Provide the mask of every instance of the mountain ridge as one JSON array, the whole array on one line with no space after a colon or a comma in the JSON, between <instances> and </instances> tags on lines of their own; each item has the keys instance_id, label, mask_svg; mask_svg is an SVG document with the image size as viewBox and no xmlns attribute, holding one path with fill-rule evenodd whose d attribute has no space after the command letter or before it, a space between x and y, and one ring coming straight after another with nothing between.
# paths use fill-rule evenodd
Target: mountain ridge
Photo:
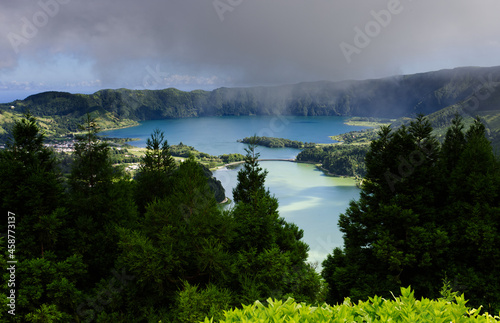
<instances>
[{"instance_id":1,"label":"mountain ridge","mask_svg":"<svg viewBox=\"0 0 500 323\"><path fill-rule=\"evenodd\" d=\"M108 124L110 128L128 125L141 121L158 119L213 116L264 115L330 116L387 117L392 118L411 117L421 113L427 115L447 107L459 104L469 109L471 114L487 110L500 110L500 66L493 67L465 67L405 75L399 75L376 79L358 80L305 82L283 85L229 88L223 87L211 91L197 90L187 92L172 88L157 90L104 89L91 94L76 94L52 91L35 94L23 99L0 105L0 112L23 113L29 110L34 116L52 118L58 132L75 131L81 117L88 113L92 113Z\"/></svg>"}]
</instances>

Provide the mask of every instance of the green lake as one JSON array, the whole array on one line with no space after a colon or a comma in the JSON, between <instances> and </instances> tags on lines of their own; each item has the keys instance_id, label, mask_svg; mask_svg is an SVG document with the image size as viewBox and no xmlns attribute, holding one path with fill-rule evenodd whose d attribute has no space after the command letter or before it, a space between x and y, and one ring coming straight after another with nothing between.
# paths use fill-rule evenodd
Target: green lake
<instances>
[{"instance_id":1,"label":"green lake","mask_svg":"<svg viewBox=\"0 0 500 323\"><path fill-rule=\"evenodd\" d=\"M245 145L236 141L256 134L262 136L279 137L306 142L331 143L329 136L364 128L344 125L345 117L310 117L264 116L254 117L247 116L243 117L216 117L156 120L144 122L135 127L105 132L109 137L120 137L139 138L131 144L145 147L145 141L156 127L164 131L170 144L183 143L194 147L198 150L214 155L218 155L238 152L244 154ZM333 248L343 246L342 235L337 226L339 215L345 211L351 200L358 198L360 190L355 186L355 181L351 179L326 176L313 165L282 161L262 161L261 166L269 171L265 186L278 198L280 215L290 222L297 224L304 232L304 241L310 246L309 261L320 263ZM237 168L214 171L214 176L222 182L228 197L232 199L232 190L236 185ZM289 148L277 149L258 147L262 158L294 158L301 151Z\"/></svg>"}]
</instances>

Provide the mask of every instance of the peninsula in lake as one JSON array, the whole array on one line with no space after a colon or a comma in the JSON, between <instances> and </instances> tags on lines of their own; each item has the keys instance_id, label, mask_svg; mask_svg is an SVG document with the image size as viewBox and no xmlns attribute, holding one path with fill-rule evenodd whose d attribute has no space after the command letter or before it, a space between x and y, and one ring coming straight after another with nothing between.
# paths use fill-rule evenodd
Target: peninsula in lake
<instances>
[{"instance_id":1,"label":"peninsula in lake","mask_svg":"<svg viewBox=\"0 0 500 323\"><path fill-rule=\"evenodd\" d=\"M0 126L5 129L6 123L12 122L13 114L20 114L28 110L47 124L47 131L61 133L77 130L77 125L82 122L81 117L90 112L99 117L103 129L109 129L134 125L139 121L159 119L212 116L273 115L317 116L353 116L393 118L412 117L419 113L427 115L450 106L457 106L470 115L480 114L492 110L498 111L498 100L500 96L500 66L494 67L467 67L408 75L402 75L378 79L364 80L306 82L297 84L280 86L236 88L221 88L210 91L197 90L186 92L172 88L161 90L131 90L127 89L101 90L93 94L72 94L64 92L45 92L30 96L23 100L0 104L1 115ZM6 132L0 129L0 134Z\"/></svg>"}]
</instances>

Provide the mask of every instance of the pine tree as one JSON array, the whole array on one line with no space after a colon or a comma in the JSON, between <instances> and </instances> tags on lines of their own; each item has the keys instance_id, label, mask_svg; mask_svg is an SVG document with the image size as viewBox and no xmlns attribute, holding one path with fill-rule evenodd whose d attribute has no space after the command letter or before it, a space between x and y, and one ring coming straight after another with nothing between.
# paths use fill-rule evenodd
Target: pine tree
<instances>
[{"instance_id":1,"label":"pine tree","mask_svg":"<svg viewBox=\"0 0 500 323\"><path fill-rule=\"evenodd\" d=\"M257 197L265 192L264 182L267 175L267 170L263 170L259 165L258 160L260 153L255 152L257 137L254 135L251 139L247 148L245 148L246 153L245 162L242 169L238 173L237 177L238 181L236 188L233 191L233 198L235 203L243 202L244 203L250 203L254 197Z\"/></svg>"},{"instance_id":2,"label":"pine tree","mask_svg":"<svg viewBox=\"0 0 500 323\"><path fill-rule=\"evenodd\" d=\"M16 121L12 130L12 137L5 150L0 151L0 195L2 199L2 213L6 215L8 211L16 214L17 254L27 257L42 256L45 250L54 247L58 239L58 230L64 223L65 211L61 207L62 192L61 177L54 154L51 150L43 145L45 137L38 125L35 117L28 113L20 120ZM2 227L7 233L6 220Z\"/></svg>"},{"instance_id":3,"label":"pine tree","mask_svg":"<svg viewBox=\"0 0 500 323\"><path fill-rule=\"evenodd\" d=\"M227 214L220 211L215 200L214 193L209 187L203 168L192 158L187 158L172 175L172 193L161 199L156 199L147 206L143 225L136 228L120 228L120 255L118 262L137 278L132 284L134 293L134 305L141 304L141 306L133 306L133 310L138 312L145 311L150 307L156 310L167 306L174 307L179 291L188 284L197 285L201 289L210 286L228 286L228 276L232 271L228 247L233 234L232 221Z\"/></svg>"},{"instance_id":4,"label":"pine tree","mask_svg":"<svg viewBox=\"0 0 500 323\"><path fill-rule=\"evenodd\" d=\"M478 117L464 135L458 133L454 136L460 145L454 150L448 149L444 160L453 160L452 167L447 169L449 176L445 215L449 222L450 237L454 247L449 254L449 262L448 275L453 281L453 287L468 294L474 304L487 306L489 311L497 311L500 307L500 294L497 289L490 287L500 285L498 274L500 259L500 215L500 165L492 150L491 144L486 137L486 130L484 125ZM460 124L455 128L463 129Z\"/></svg>"},{"instance_id":5,"label":"pine tree","mask_svg":"<svg viewBox=\"0 0 500 323\"><path fill-rule=\"evenodd\" d=\"M486 128L478 118L465 134L462 119L457 116L448 130L441 149L432 134L432 126L421 116L407 126L394 131L387 127L380 130L380 138L371 143L371 149L366 158L367 173L359 200L351 203L345 214L340 216L339 226L344 235L344 248L335 250L324 262L322 275L330 286L328 301L335 303L348 296L354 299L364 299L373 294L384 295L403 286L411 285L419 294L435 298L439 293L440 280L448 276L455 291L468 293L475 306L488 304L489 310L496 311L500 308L500 293L489 286L496 286L500 283L497 275L500 258L499 246L500 212L500 178L499 163L486 136Z\"/></svg>"},{"instance_id":6,"label":"pine tree","mask_svg":"<svg viewBox=\"0 0 500 323\"><path fill-rule=\"evenodd\" d=\"M167 141L164 136L164 132L157 128L156 128L151 135L151 138L147 138L146 147L147 150L142 160L141 167L141 171L145 171L170 173L177 167L174 160L170 153L170 148Z\"/></svg>"},{"instance_id":7,"label":"pine tree","mask_svg":"<svg viewBox=\"0 0 500 323\"><path fill-rule=\"evenodd\" d=\"M278 200L264 187L267 170L263 170L258 163L259 154L255 152L255 135L248 148L244 166L238 173L238 183L233 192L234 199L237 203L232 213L235 236L231 244L231 250L236 256L236 284L239 288L239 301L244 303L256 298L265 299L269 297L283 298L287 295L291 295L296 299L314 302L319 289L319 278L313 267L306 263L309 246L302 241L303 233L295 224L288 223L278 215Z\"/></svg>"},{"instance_id":8,"label":"pine tree","mask_svg":"<svg viewBox=\"0 0 500 323\"><path fill-rule=\"evenodd\" d=\"M109 156L109 145L101 140L97 135L100 129L95 118L87 113L84 125L80 125L80 129L85 134L78 135L74 149L74 161L70 177L70 184L73 191L80 193L87 197L94 195L99 191L100 186L108 186L117 175L112 166Z\"/></svg>"},{"instance_id":9,"label":"pine tree","mask_svg":"<svg viewBox=\"0 0 500 323\"><path fill-rule=\"evenodd\" d=\"M442 157L441 158L442 163L444 163L443 170L446 171L446 175L449 176L451 172L455 167L465 146L466 142L465 136L463 132L464 127L463 122L463 118L457 114L453 120L451 127L447 130L444 141L442 145L441 152Z\"/></svg>"},{"instance_id":10,"label":"pine tree","mask_svg":"<svg viewBox=\"0 0 500 323\"><path fill-rule=\"evenodd\" d=\"M71 244L72 249L84 256L84 261L89 267L89 282L94 282L109 274L117 256L117 249L118 235L115 227L119 225L126 227L134 225L136 220L136 207L133 201L131 184L128 178L118 169L113 167L109 154L109 145L98 137L99 128L96 119L87 114L84 126L79 127L85 132L78 136L75 144L74 161L69 181L70 189L68 202L72 217L73 238Z\"/></svg>"},{"instance_id":11,"label":"pine tree","mask_svg":"<svg viewBox=\"0 0 500 323\"><path fill-rule=\"evenodd\" d=\"M16 247L13 260L18 261L16 274L16 317L23 321L72 320L75 316L75 304L81 300L81 293L76 286L86 270L80 257L72 255L66 258L70 252L66 233L69 226L67 211L62 207L64 198L61 178L53 151L43 145L45 136L38 125L35 117L28 113L20 120L16 121L12 130L12 138L6 150L0 151L0 190L2 198L2 209L15 214L15 229Z\"/></svg>"},{"instance_id":12,"label":"pine tree","mask_svg":"<svg viewBox=\"0 0 500 323\"><path fill-rule=\"evenodd\" d=\"M424 117L420 116L414 121L393 132L390 127L383 127L379 133L380 137L372 143L366 158L367 172L359 201L351 202L345 214L340 216L339 223L340 230L344 233L344 249L335 251L323 264L324 269L323 274L331 288L329 301L335 303L347 296L357 299L365 298L371 295L389 295L390 290L397 291L400 285L411 285L419 292L432 294L434 286L438 286L440 281L440 268L442 256L447 250L448 240L447 235L436 222L437 214L434 206L436 202L434 193L439 184L438 170L433 166L437 161L439 144L432 135L432 127Z\"/></svg>"},{"instance_id":13,"label":"pine tree","mask_svg":"<svg viewBox=\"0 0 500 323\"><path fill-rule=\"evenodd\" d=\"M144 213L147 205L156 199L161 199L165 197L171 192L172 180L171 176L176 167L175 161L171 155L169 146L167 141L164 137L164 133L156 128L147 140L146 152L141 162L141 166L139 172L135 178L136 182L135 199L141 213Z\"/></svg>"}]
</instances>

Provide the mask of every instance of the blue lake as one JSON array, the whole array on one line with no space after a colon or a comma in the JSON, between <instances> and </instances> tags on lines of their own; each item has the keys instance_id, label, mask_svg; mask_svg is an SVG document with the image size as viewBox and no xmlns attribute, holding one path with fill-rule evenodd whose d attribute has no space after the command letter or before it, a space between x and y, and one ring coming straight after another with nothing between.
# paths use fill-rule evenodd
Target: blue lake
<instances>
[{"instance_id":1,"label":"blue lake","mask_svg":"<svg viewBox=\"0 0 500 323\"><path fill-rule=\"evenodd\" d=\"M346 118L342 117L320 117L264 116L236 116L234 117L211 117L176 119L156 120L142 122L139 126L105 132L102 134L112 137L123 138L127 137L140 139L131 143L140 147L145 147L147 139L156 127L165 132L166 137L170 145L182 143L194 147L198 150L213 155L217 155L233 153L244 153L245 145L236 141L255 134L259 136L278 137L305 142L326 143L333 143L329 136L364 128L344 125ZM262 158L293 158L300 152L295 149L271 149L263 147L259 149Z\"/></svg>"},{"instance_id":2,"label":"blue lake","mask_svg":"<svg viewBox=\"0 0 500 323\"><path fill-rule=\"evenodd\" d=\"M279 116L245 116L243 117L212 117L177 119L157 120L143 122L139 126L106 132L102 134L112 137L123 138L139 138L131 144L144 148L147 139L155 128L162 129L170 145L181 143L192 146L198 150L213 155L236 153L244 154L246 145L236 141L255 134L259 136L280 137L304 142L333 143L329 136L365 128L345 125L345 117L301 117ZM309 260L320 264L335 246L340 248L343 244L342 235L337 226L339 215L345 211L350 201L359 197L359 190L352 179L327 177L313 165L288 162L264 161L260 165L269 171L265 184L278 199L280 215L290 222L297 224L304 232L304 241L310 245ZM214 172L214 176L220 180L226 190L226 195L231 198L233 189L236 185L237 168L231 169L221 169ZM261 158L280 158L289 159L294 158L301 150L287 148L277 149L258 147Z\"/></svg>"}]
</instances>

